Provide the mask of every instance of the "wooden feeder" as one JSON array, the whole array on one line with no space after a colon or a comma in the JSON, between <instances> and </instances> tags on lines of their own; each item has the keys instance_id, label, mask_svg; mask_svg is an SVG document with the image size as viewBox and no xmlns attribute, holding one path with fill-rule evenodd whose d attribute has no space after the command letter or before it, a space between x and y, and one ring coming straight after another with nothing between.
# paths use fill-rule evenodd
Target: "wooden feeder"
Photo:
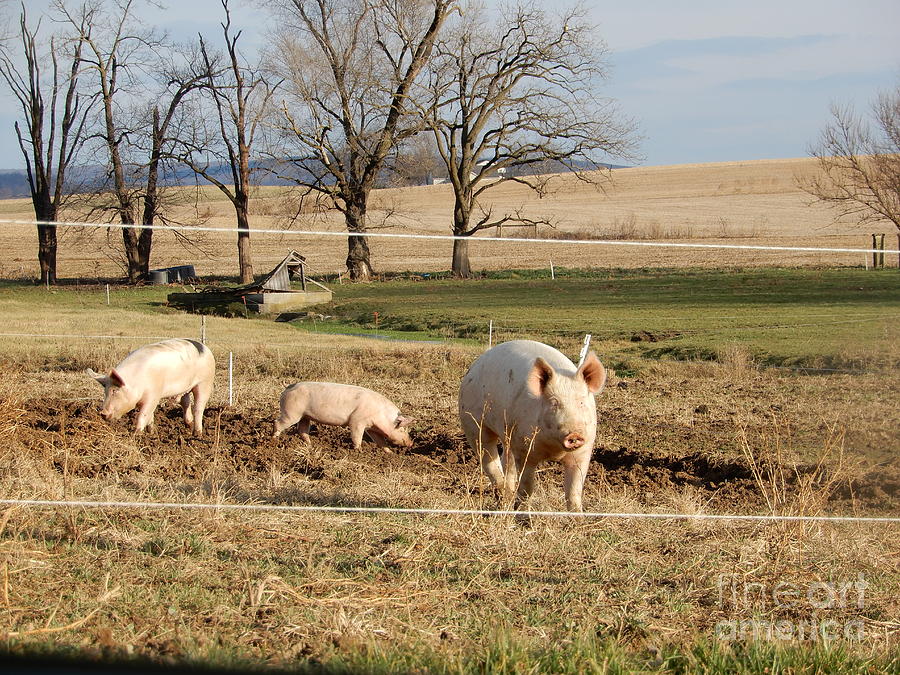
<instances>
[{"instance_id":1,"label":"wooden feeder","mask_svg":"<svg viewBox=\"0 0 900 675\"><path fill-rule=\"evenodd\" d=\"M263 314L277 314L293 311L302 307L330 301L332 297L331 289L306 276L306 259L295 251L291 250L285 258L266 275L255 281L235 288L209 288L193 293L173 293L168 295L168 302L173 305L195 309L201 307L230 304L235 302L245 304L248 310ZM291 286L293 280L299 280L301 289L295 291Z\"/></svg>"}]
</instances>

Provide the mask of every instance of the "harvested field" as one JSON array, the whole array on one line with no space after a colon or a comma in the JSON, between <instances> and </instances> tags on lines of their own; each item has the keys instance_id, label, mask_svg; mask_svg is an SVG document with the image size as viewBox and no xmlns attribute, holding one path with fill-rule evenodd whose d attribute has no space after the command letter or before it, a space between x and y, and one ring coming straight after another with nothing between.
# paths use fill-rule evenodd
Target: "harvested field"
<instances>
[{"instance_id":1,"label":"harvested field","mask_svg":"<svg viewBox=\"0 0 900 675\"><path fill-rule=\"evenodd\" d=\"M504 228L502 237L539 237L659 242L769 246L869 248L874 228L836 219L830 210L811 201L797 186L797 177L815 168L811 159L795 159L614 169L603 192L567 177L558 178L556 192L542 199L514 184L489 192L486 206L499 213L520 210L531 218L550 218L555 228ZM799 265L865 265L863 254L741 250L737 251L623 246L601 246L579 243L548 245L481 242L470 244L473 269L482 270L549 266L549 262L570 267L697 267ZM344 226L337 213L304 213L290 226L289 217L297 210L286 188L261 187L252 204L251 227L284 232L253 236L253 259L258 275L271 269L291 247L308 257L313 272L334 277L345 268L346 238L339 236L316 237L294 234L288 229L340 233ZM200 205L185 204L174 217L182 222L227 230L194 236L194 245L186 247L165 231L156 234L152 264L155 268L190 262L201 276L237 273L233 207L213 188L203 188ZM374 233L450 234L452 196L448 185L376 190L369 214ZM61 233L59 277L103 278L121 276L121 235L116 231L70 229ZM448 241L373 239L373 264L377 272L447 270L450 266L452 244ZM4 225L0 229L0 249L17 252L0 260L0 277L31 277L36 275L36 236L33 225ZM27 199L0 202L0 218L30 220L34 217ZM62 219L81 220L78 213L70 213ZM888 249L896 242L888 233Z\"/></svg>"}]
</instances>

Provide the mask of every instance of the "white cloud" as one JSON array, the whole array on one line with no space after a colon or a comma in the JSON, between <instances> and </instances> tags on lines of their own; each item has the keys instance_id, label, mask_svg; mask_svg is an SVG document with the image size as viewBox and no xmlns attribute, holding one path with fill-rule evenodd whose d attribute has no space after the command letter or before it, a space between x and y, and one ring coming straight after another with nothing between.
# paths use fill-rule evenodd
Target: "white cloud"
<instances>
[{"instance_id":1,"label":"white cloud","mask_svg":"<svg viewBox=\"0 0 900 675\"><path fill-rule=\"evenodd\" d=\"M639 3L598 2L591 5L591 16L599 25L601 34L613 50L633 49L672 39L696 40L726 36L788 37L815 34L845 34L860 37L870 36L895 37L900 21L900 4L895 0L857 0L851 3L844 0L758 0L751 4L734 0L695 0L677 3L666 0L643 0Z\"/></svg>"},{"instance_id":2,"label":"white cloud","mask_svg":"<svg viewBox=\"0 0 900 675\"><path fill-rule=\"evenodd\" d=\"M783 41L760 40L758 50L729 52L718 40L704 48L704 41L685 44L686 54L678 54L677 44L672 46L672 56L660 60L656 69L658 75L640 81L640 87L661 91L696 91L740 81L765 79L778 80L813 80L861 72L881 71L893 64L900 67L900 50L893 62L885 62L874 54L895 49L895 41L879 38L874 42L847 35L834 35Z\"/></svg>"}]
</instances>

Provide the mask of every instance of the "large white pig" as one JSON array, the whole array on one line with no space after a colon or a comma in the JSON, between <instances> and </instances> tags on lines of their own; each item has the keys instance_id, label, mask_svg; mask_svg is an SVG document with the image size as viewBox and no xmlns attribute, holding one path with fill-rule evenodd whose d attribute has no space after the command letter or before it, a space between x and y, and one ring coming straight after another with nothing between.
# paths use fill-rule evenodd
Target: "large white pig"
<instances>
[{"instance_id":1,"label":"large white pig","mask_svg":"<svg viewBox=\"0 0 900 675\"><path fill-rule=\"evenodd\" d=\"M564 488L569 511L582 511L582 491L595 441L597 418L594 397L605 385L606 371L594 353L590 351L579 368L556 349L537 341L517 340L500 344L481 355L472 365L462 380L459 398L461 424L469 444L480 456L482 469L494 487L507 497L515 495L515 505L518 509L532 492L535 468L550 459L558 461L564 466ZM497 444L502 443L504 449L502 463Z\"/></svg>"},{"instance_id":2,"label":"large white pig","mask_svg":"<svg viewBox=\"0 0 900 675\"><path fill-rule=\"evenodd\" d=\"M105 397L101 411L103 417L114 421L137 406L136 432L141 433L148 425L152 426L156 407L162 398L179 397L186 425L192 428L194 435L201 435L203 430L203 414L213 389L215 362L211 351L200 342L188 339L171 339L141 347L131 352L107 375L101 375L88 368L87 373L105 388Z\"/></svg>"},{"instance_id":3,"label":"large white pig","mask_svg":"<svg viewBox=\"0 0 900 675\"><path fill-rule=\"evenodd\" d=\"M275 422L274 436L278 436L286 429L299 422L299 430L302 440L309 442L310 422L328 425L349 427L354 448L359 449L364 435L368 436L380 447L384 447L389 443L404 447L412 447L412 442L406 427L414 420L400 414L399 408L383 395L367 388L351 385L323 382L299 382L287 387L280 396L280 416Z\"/></svg>"}]
</instances>

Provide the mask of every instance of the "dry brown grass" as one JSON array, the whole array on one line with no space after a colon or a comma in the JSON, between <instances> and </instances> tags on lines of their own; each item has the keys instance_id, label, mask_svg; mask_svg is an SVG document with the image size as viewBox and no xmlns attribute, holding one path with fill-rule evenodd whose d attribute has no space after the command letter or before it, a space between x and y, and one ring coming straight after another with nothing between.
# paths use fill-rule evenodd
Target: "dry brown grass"
<instances>
[{"instance_id":1,"label":"dry brown grass","mask_svg":"<svg viewBox=\"0 0 900 675\"><path fill-rule=\"evenodd\" d=\"M452 658L485 647L486 625L500 626L525 643L567 642L588 631L635 651L710 637L717 622L756 617L802 622L814 613L810 606L784 607L759 599L747 606L718 597L723 584L792 585L867 580L865 607L835 607L820 615L841 622L861 617L868 631L860 649L880 651L893 642L898 592L896 549L891 526L627 521L567 522L536 520L529 529L506 519L270 513L38 510L22 507L5 511L2 544L5 604L0 613L10 639L75 644L96 654L215 659L245 657L283 665L303 655L326 659L375 643L433 649ZM288 343L286 327L252 322L271 344L248 340L248 322L213 321L207 328L218 351L227 344L237 355L239 389L235 407L229 410L220 385L201 442L185 437L171 405L158 411L158 430L141 438L130 435L126 423L108 426L96 415L97 386L78 371L84 362L100 366L123 347L93 342L68 348L66 371L46 371L59 356L52 345L32 345L0 381L0 414L4 435L0 472L7 497L288 504L362 504L474 509L495 504L472 456L457 464L453 454L463 451L450 389L476 352L461 347L376 344L348 338ZM656 366L626 388L612 386L601 398L600 464L590 476L585 500L590 509L639 512L871 513L876 501L864 495L867 468L834 461L842 439L821 426L831 417L823 396L836 403L833 378L799 378L746 369L739 359L726 365ZM370 447L354 454L342 430L316 430L311 446L268 439L280 387L312 373L340 381L367 381L419 417L416 453L386 453ZM791 444L818 434L833 452L822 465L805 468ZM539 478L535 508L561 509L560 472L547 469ZM718 481L714 473L746 452L745 477ZM855 378L861 396L882 383ZM840 493L852 477L861 494ZM698 455L708 458L709 469L690 464ZM873 433L862 423L851 435ZM160 316L140 327L152 332Z\"/></svg>"},{"instance_id":2,"label":"dry brown grass","mask_svg":"<svg viewBox=\"0 0 900 675\"><path fill-rule=\"evenodd\" d=\"M869 230L848 221L836 221L829 209L812 203L796 184L796 176L815 169L812 159L796 159L616 169L603 192L565 176L558 177L556 193L541 199L512 183L488 194L495 212L521 210L533 218L550 218L556 228L545 233L555 238L653 240L737 244L864 248L870 245ZM547 266L551 257L556 265L575 267L818 265L864 265L863 254L821 254L813 252L717 251L566 244L548 245L482 243L473 245L471 252L474 269ZM296 235L285 229L294 207L285 188L262 187L253 202L251 224L256 229L284 230L284 234L256 234L252 240L256 273L268 270L292 247L307 256L314 271L335 276L345 268L346 240L342 237L315 237ZM376 228L386 223L392 233L449 234L453 199L447 184L375 191L369 215ZM100 230L89 232L63 231L60 249L60 276L107 277L122 274L118 263L121 235ZM192 262L200 275L236 273L235 235L228 231L203 235L194 249L185 249L168 233L158 232L154 246L153 267ZM377 271L417 270L430 271L449 269L451 242L377 239L372 241L373 263ZM2 225L0 235L0 277L28 277L36 274L34 225ZM230 230L234 225L232 206L213 188L204 188L201 206L185 205L177 216L182 220ZM337 213L306 213L294 224L294 229L341 232L344 226ZM34 217L27 199L0 201L0 218L29 220ZM521 231L520 236L531 236L531 228ZM504 238L516 231L507 227ZM74 213L65 217L78 220Z\"/></svg>"}]
</instances>

